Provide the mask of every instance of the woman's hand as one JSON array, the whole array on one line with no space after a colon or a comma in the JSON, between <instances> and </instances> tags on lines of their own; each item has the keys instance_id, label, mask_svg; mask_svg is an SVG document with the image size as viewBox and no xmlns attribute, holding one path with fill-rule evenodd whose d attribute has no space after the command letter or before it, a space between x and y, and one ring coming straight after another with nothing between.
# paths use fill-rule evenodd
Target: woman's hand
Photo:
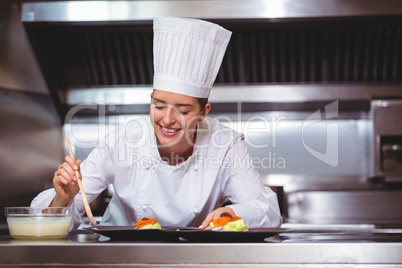
<instances>
[{"instance_id":1,"label":"woman's hand","mask_svg":"<svg viewBox=\"0 0 402 268\"><path fill-rule=\"evenodd\" d=\"M228 207L222 207L215 210L208 214L208 215L201 225L200 224L199 229L210 229L210 227L209 226L212 221L218 218L220 218L223 213L227 213L231 215L232 217L236 215L232 208Z\"/></svg>"},{"instance_id":2,"label":"woman's hand","mask_svg":"<svg viewBox=\"0 0 402 268\"><path fill-rule=\"evenodd\" d=\"M79 171L81 160L74 161L70 156L65 156L65 162L59 166L57 170L54 175L53 182L54 188L56 192L56 195L50 205L52 207L64 207L68 205L68 204L75 196L79 191L79 187L77 182L77 178L75 176L75 170Z\"/></svg>"}]
</instances>

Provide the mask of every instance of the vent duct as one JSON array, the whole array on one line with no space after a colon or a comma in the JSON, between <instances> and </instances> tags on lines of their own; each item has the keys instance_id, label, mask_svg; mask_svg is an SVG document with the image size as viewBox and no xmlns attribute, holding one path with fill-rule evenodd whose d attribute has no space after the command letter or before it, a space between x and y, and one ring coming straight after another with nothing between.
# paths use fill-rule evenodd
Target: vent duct
<instances>
[{"instance_id":1,"label":"vent duct","mask_svg":"<svg viewBox=\"0 0 402 268\"><path fill-rule=\"evenodd\" d=\"M340 23L338 19L320 22L317 28L317 22L242 22L219 22L233 32L221 69L218 74L216 84L244 84L313 82L317 83L338 82L364 83L369 82L402 82L402 18L398 18L385 23L382 19L380 25L372 19L368 20L344 19ZM152 84L153 70L152 37L152 26L120 25L104 27L96 26L86 26L46 25L46 31L30 31L37 43L37 50L49 52L45 66L52 66L52 76L56 78L57 88L123 85L141 85Z\"/></svg>"},{"instance_id":2,"label":"vent duct","mask_svg":"<svg viewBox=\"0 0 402 268\"><path fill-rule=\"evenodd\" d=\"M360 27L353 29L351 27L327 29L301 29L294 27L283 29L267 29L235 32L221 71L218 77L218 83L268 83L323 82L402 82L402 76L402 27L396 27L372 28Z\"/></svg>"}]
</instances>

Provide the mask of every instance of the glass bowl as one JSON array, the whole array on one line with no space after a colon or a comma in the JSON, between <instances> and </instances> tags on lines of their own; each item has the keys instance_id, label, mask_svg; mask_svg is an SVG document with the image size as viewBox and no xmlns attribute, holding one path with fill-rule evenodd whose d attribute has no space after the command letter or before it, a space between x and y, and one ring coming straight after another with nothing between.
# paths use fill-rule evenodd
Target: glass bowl
<instances>
[{"instance_id":1,"label":"glass bowl","mask_svg":"<svg viewBox=\"0 0 402 268\"><path fill-rule=\"evenodd\" d=\"M59 239L67 236L72 218L73 211L71 207L5 207L5 213L10 234L10 236L14 238L33 239Z\"/></svg>"}]
</instances>

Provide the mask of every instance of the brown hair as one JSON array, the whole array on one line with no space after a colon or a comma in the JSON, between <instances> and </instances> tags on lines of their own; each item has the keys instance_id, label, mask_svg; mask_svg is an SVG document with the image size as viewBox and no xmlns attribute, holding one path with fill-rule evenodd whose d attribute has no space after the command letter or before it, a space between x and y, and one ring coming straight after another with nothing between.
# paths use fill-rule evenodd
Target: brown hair
<instances>
[{"instance_id":1,"label":"brown hair","mask_svg":"<svg viewBox=\"0 0 402 268\"><path fill-rule=\"evenodd\" d=\"M208 98L197 98L197 100L200 106L200 110L202 111L205 110L205 107L208 102Z\"/></svg>"}]
</instances>

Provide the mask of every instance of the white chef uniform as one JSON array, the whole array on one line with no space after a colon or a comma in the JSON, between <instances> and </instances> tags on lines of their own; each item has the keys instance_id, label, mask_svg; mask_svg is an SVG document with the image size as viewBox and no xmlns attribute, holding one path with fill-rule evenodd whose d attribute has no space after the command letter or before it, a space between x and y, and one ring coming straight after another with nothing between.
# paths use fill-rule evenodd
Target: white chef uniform
<instances>
[{"instance_id":1,"label":"white chef uniform","mask_svg":"<svg viewBox=\"0 0 402 268\"><path fill-rule=\"evenodd\" d=\"M262 185L258 174L252 166L250 157L242 135L229 128L222 126L219 122L207 117L203 122L198 123L195 148L192 156L184 162L174 166L170 166L160 158L152 126L135 129L127 129L123 127L112 133L101 142L81 165L81 169L83 185L89 201L94 200L109 184L113 185L115 191L111 202L102 220L101 225L135 225L136 221L146 216L156 218L162 226L191 226L198 227L210 212L222 205L223 201L227 198L234 203L231 207L238 216L242 217L248 227L276 227L280 225L281 219L276 194L269 188ZM81 224L81 215L85 212L81 195L77 194L74 200L74 229ZM55 190L51 189L38 195L33 201L31 206L48 206L55 195Z\"/></svg>"},{"instance_id":2,"label":"white chef uniform","mask_svg":"<svg viewBox=\"0 0 402 268\"><path fill-rule=\"evenodd\" d=\"M136 221L146 216L155 217L162 226L199 226L210 212L222 205L226 197L233 202L232 208L238 216L242 217L248 227L276 227L280 225L281 219L276 193L262 184L257 173L253 167L242 135L207 117L202 122L198 122L196 140L193 153L187 160L172 167L162 160L159 154L153 127L148 123L140 128L121 127L106 137L91 153L81 166L83 186L90 202L110 184L114 187L114 195L102 219L102 225L135 225ZM179 18L154 18L154 89L200 98L208 98L230 39L231 32L215 24L199 20ZM70 205L75 207L74 219L73 223L75 228L81 223L81 216L85 212L81 195L77 194ZM41 193L33 201L31 206L49 206L56 192L52 189Z\"/></svg>"}]
</instances>

